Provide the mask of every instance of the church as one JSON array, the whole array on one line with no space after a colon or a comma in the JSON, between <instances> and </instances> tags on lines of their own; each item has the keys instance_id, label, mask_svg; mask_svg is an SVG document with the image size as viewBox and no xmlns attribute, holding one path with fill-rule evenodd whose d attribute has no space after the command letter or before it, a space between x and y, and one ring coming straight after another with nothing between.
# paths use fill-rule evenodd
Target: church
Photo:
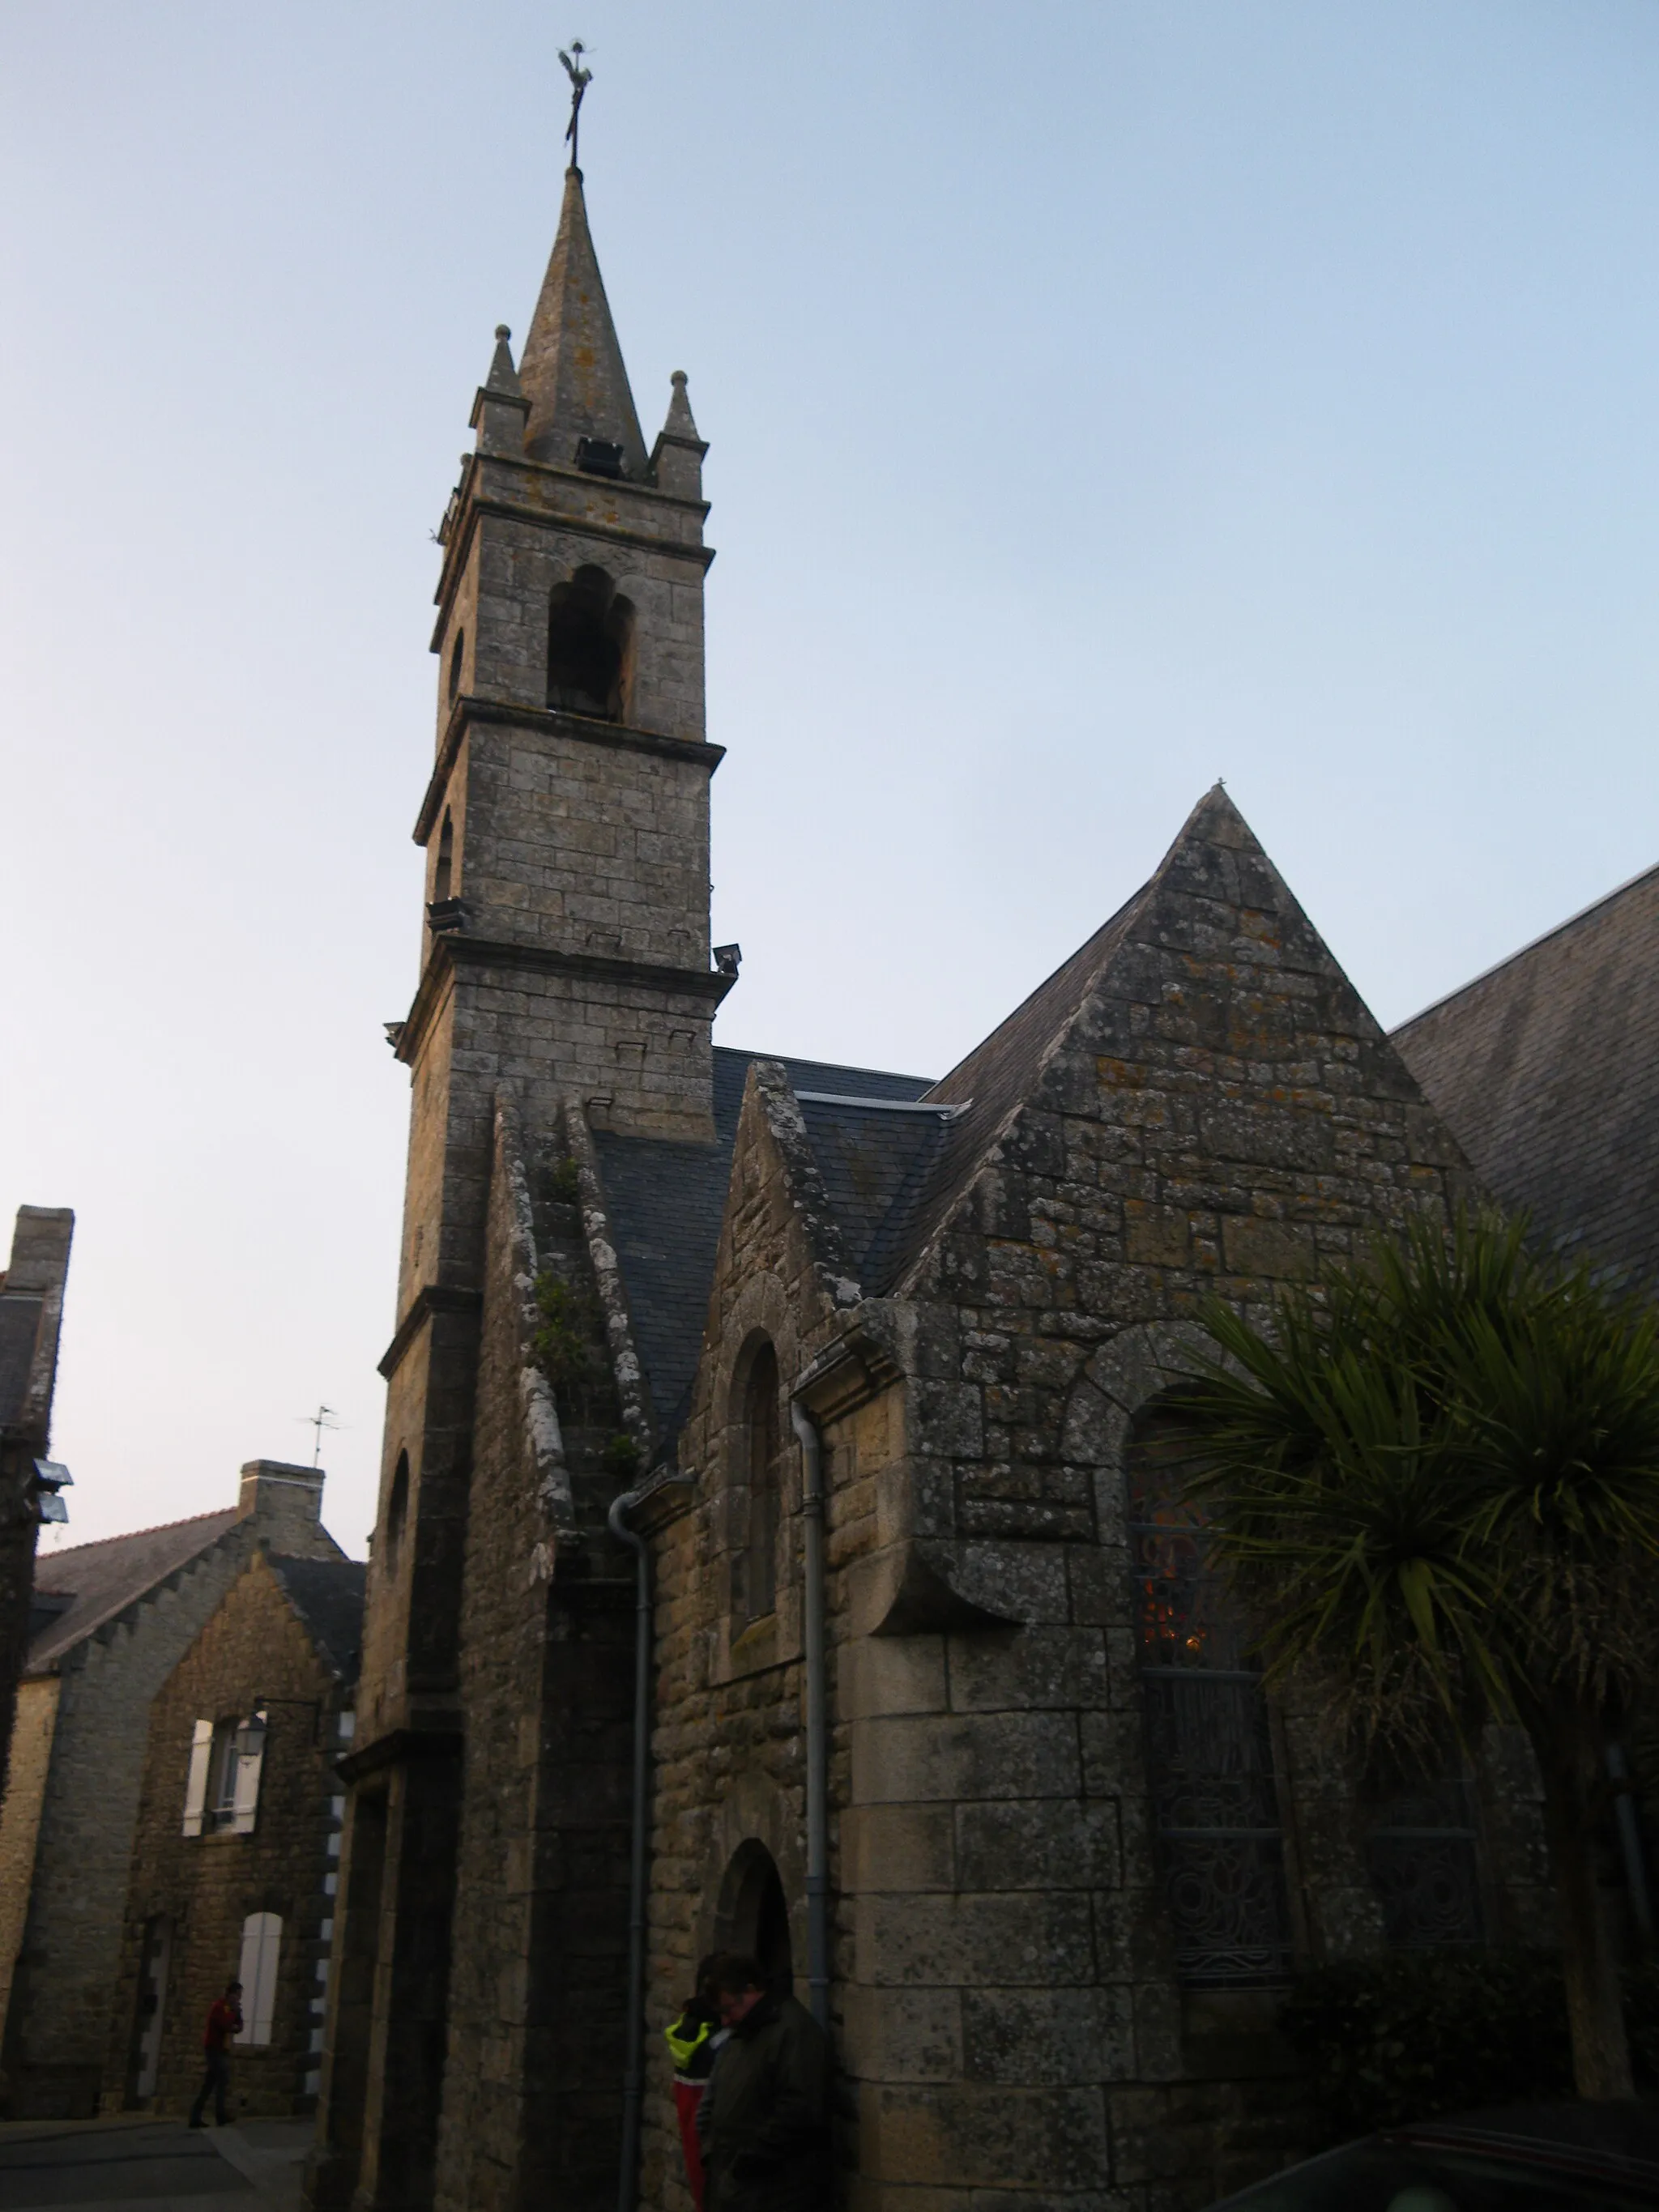
<instances>
[{"instance_id":1,"label":"church","mask_svg":"<svg viewBox=\"0 0 1659 2212\"><path fill-rule=\"evenodd\" d=\"M721 750L704 727L702 444L679 373L653 441L642 434L573 166L545 276L519 357L504 327L471 413L475 438L441 526L434 760L414 825L427 865L419 981L390 1038L413 1096L379 1510L370 1566L310 2199L318 2212L688 2210L661 2034L711 1948L752 1950L828 2024L836 2053L837 2197L860 2212L1197 2208L1299 2149L1305 2115L1275 2008L1298 1963L1437 1944L1548 1940L1551 1905L1532 1777L1511 1741L1402 1800L1342 1771L1298 1711L1267 1699L1212 1593L1170 1582L1163 1596L1213 1627L1175 1648L1138 1595L1166 1573L1151 1430L1209 1293L1256 1313L1384 1233L1525 1170L1570 1223L1593 1140L1627 1129L1614 1177L1654 1192L1659 870L1391 1038L1381 1030L1224 790L1200 793L1145 885L950 1073L875 1072L714 1045L739 950L709 945L709 802ZM1659 1221L1610 1204L1604 1224L1651 1278Z\"/></svg>"}]
</instances>

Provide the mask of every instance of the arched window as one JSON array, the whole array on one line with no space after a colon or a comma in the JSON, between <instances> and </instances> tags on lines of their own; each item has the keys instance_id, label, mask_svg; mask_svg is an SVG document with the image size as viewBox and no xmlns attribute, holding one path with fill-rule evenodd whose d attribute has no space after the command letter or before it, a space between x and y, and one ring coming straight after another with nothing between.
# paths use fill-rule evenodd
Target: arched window
<instances>
[{"instance_id":1,"label":"arched window","mask_svg":"<svg viewBox=\"0 0 1659 2212\"><path fill-rule=\"evenodd\" d=\"M634 623L633 604L617 593L613 581L602 569L590 565L579 568L569 580L554 587L549 619L547 700L549 707L591 717L617 720L624 720Z\"/></svg>"},{"instance_id":2,"label":"arched window","mask_svg":"<svg viewBox=\"0 0 1659 2212\"><path fill-rule=\"evenodd\" d=\"M761 1965L770 1989L787 1994L793 1986L793 1961L787 1905L779 1870L771 1853L757 1838L750 1837L738 1845L722 1878L716 1909L715 1941L720 1949L753 1956Z\"/></svg>"},{"instance_id":3,"label":"arched window","mask_svg":"<svg viewBox=\"0 0 1659 2212\"><path fill-rule=\"evenodd\" d=\"M400 1450L387 1503L381 1557L387 1580L396 1577L398 1568L408 1511L410 1481L408 1453Z\"/></svg>"},{"instance_id":4,"label":"arched window","mask_svg":"<svg viewBox=\"0 0 1659 2212\"><path fill-rule=\"evenodd\" d=\"M451 651L448 665L447 689L447 700L453 703L459 695L462 674L465 641L465 629L458 631Z\"/></svg>"},{"instance_id":5,"label":"arched window","mask_svg":"<svg viewBox=\"0 0 1659 2212\"><path fill-rule=\"evenodd\" d=\"M1207 1559L1202 1514L1182 1497L1178 1432L1155 1401L1134 1421L1126 1456L1136 1627L1146 1722L1148 1772L1155 1831L1181 1980L1198 1987L1279 1982L1289 1971L1290 1938L1280 1820L1267 1705L1229 1592Z\"/></svg>"},{"instance_id":6,"label":"arched window","mask_svg":"<svg viewBox=\"0 0 1659 2212\"><path fill-rule=\"evenodd\" d=\"M453 821L447 809L441 824L434 879L433 903L447 902L452 896L453 845Z\"/></svg>"},{"instance_id":7,"label":"arched window","mask_svg":"<svg viewBox=\"0 0 1659 2212\"><path fill-rule=\"evenodd\" d=\"M244 2026L234 2040L241 2045L268 2045L271 2042L276 1993L276 1980L283 1928L282 1917L274 1912L264 1911L247 1916L244 1920L239 1977L242 1985L241 2005Z\"/></svg>"},{"instance_id":8,"label":"arched window","mask_svg":"<svg viewBox=\"0 0 1659 2212\"><path fill-rule=\"evenodd\" d=\"M743 1612L751 1623L775 1611L776 1602L781 1449L779 1367L773 1347L766 1343L755 1353L744 1389L742 1423L743 1479L746 1487L746 1526L742 1583Z\"/></svg>"}]
</instances>

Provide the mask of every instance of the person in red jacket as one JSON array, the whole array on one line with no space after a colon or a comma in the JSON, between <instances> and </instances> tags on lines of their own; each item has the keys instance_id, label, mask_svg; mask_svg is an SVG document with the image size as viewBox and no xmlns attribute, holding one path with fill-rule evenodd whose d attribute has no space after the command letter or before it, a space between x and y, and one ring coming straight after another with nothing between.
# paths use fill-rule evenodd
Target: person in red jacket
<instances>
[{"instance_id":1,"label":"person in red jacket","mask_svg":"<svg viewBox=\"0 0 1659 2212\"><path fill-rule=\"evenodd\" d=\"M242 2031L241 1984L234 1978L228 1984L224 1996L216 2000L209 2011L204 2040L205 2069L202 2085L190 2114L189 2125L193 2129L205 2126L204 2109L210 2093L214 2098L216 2123L222 2127L228 2124L228 2041Z\"/></svg>"}]
</instances>

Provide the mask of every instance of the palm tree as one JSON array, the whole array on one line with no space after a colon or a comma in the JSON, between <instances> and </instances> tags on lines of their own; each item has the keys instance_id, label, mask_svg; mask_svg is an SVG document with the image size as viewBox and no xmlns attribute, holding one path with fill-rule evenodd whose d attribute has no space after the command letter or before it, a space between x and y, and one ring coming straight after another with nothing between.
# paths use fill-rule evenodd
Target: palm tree
<instances>
[{"instance_id":1,"label":"palm tree","mask_svg":"<svg viewBox=\"0 0 1659 2212\"><path fill-rule=\"evenodd\" d=\"M1537 1755L1555 1887L1577 2086L1586 2099L1628 2097L1632 2083L1616 1968L1596 1905L1591 1839L1608 1803L1607 1751L1659 1661L1659 1331L1653 1310L1577 1266L1536 1254L1519 1224L1486 1213L1417 1225L1323 1287L1285 1291L1267 1330L1215 1301L1200 1316L1216 1352L1170 1405L1189 1493L1209 1516L1211 1553L1255 1622L1267 1683L1315 1692L1331 1729L1370 1747L1421 1755L1449 1724L1462 1736L1485 1718L1520 1723Z\"/></svg>"}]
</instances>

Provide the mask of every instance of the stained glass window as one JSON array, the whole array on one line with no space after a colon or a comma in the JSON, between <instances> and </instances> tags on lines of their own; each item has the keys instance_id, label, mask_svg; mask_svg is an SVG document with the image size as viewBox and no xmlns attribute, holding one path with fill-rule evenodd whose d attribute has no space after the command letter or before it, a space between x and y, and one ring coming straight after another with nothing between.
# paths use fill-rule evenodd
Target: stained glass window
<instances>
[{"instance_id":1,"label":"stained glass window","mask_svg":"<svg viewBox=\"0 0 1659 2212\"><path fill-rule=\"evenodd\" d=\"M1139 1421L1128 1455L1131 1555L1140 1671L1146 1717L1148 1769L1158 1850L1181 1980L1194 1987L1275 1983L1287 1977L1291 1948L1282 1838L1268 1714L1259 1674L1245 1651L1243 1631L1224 1585L1207 1559L1202 1514L1182 1499L1170 1433L1154 1411Z\"/></svg>"}]
</instances>

